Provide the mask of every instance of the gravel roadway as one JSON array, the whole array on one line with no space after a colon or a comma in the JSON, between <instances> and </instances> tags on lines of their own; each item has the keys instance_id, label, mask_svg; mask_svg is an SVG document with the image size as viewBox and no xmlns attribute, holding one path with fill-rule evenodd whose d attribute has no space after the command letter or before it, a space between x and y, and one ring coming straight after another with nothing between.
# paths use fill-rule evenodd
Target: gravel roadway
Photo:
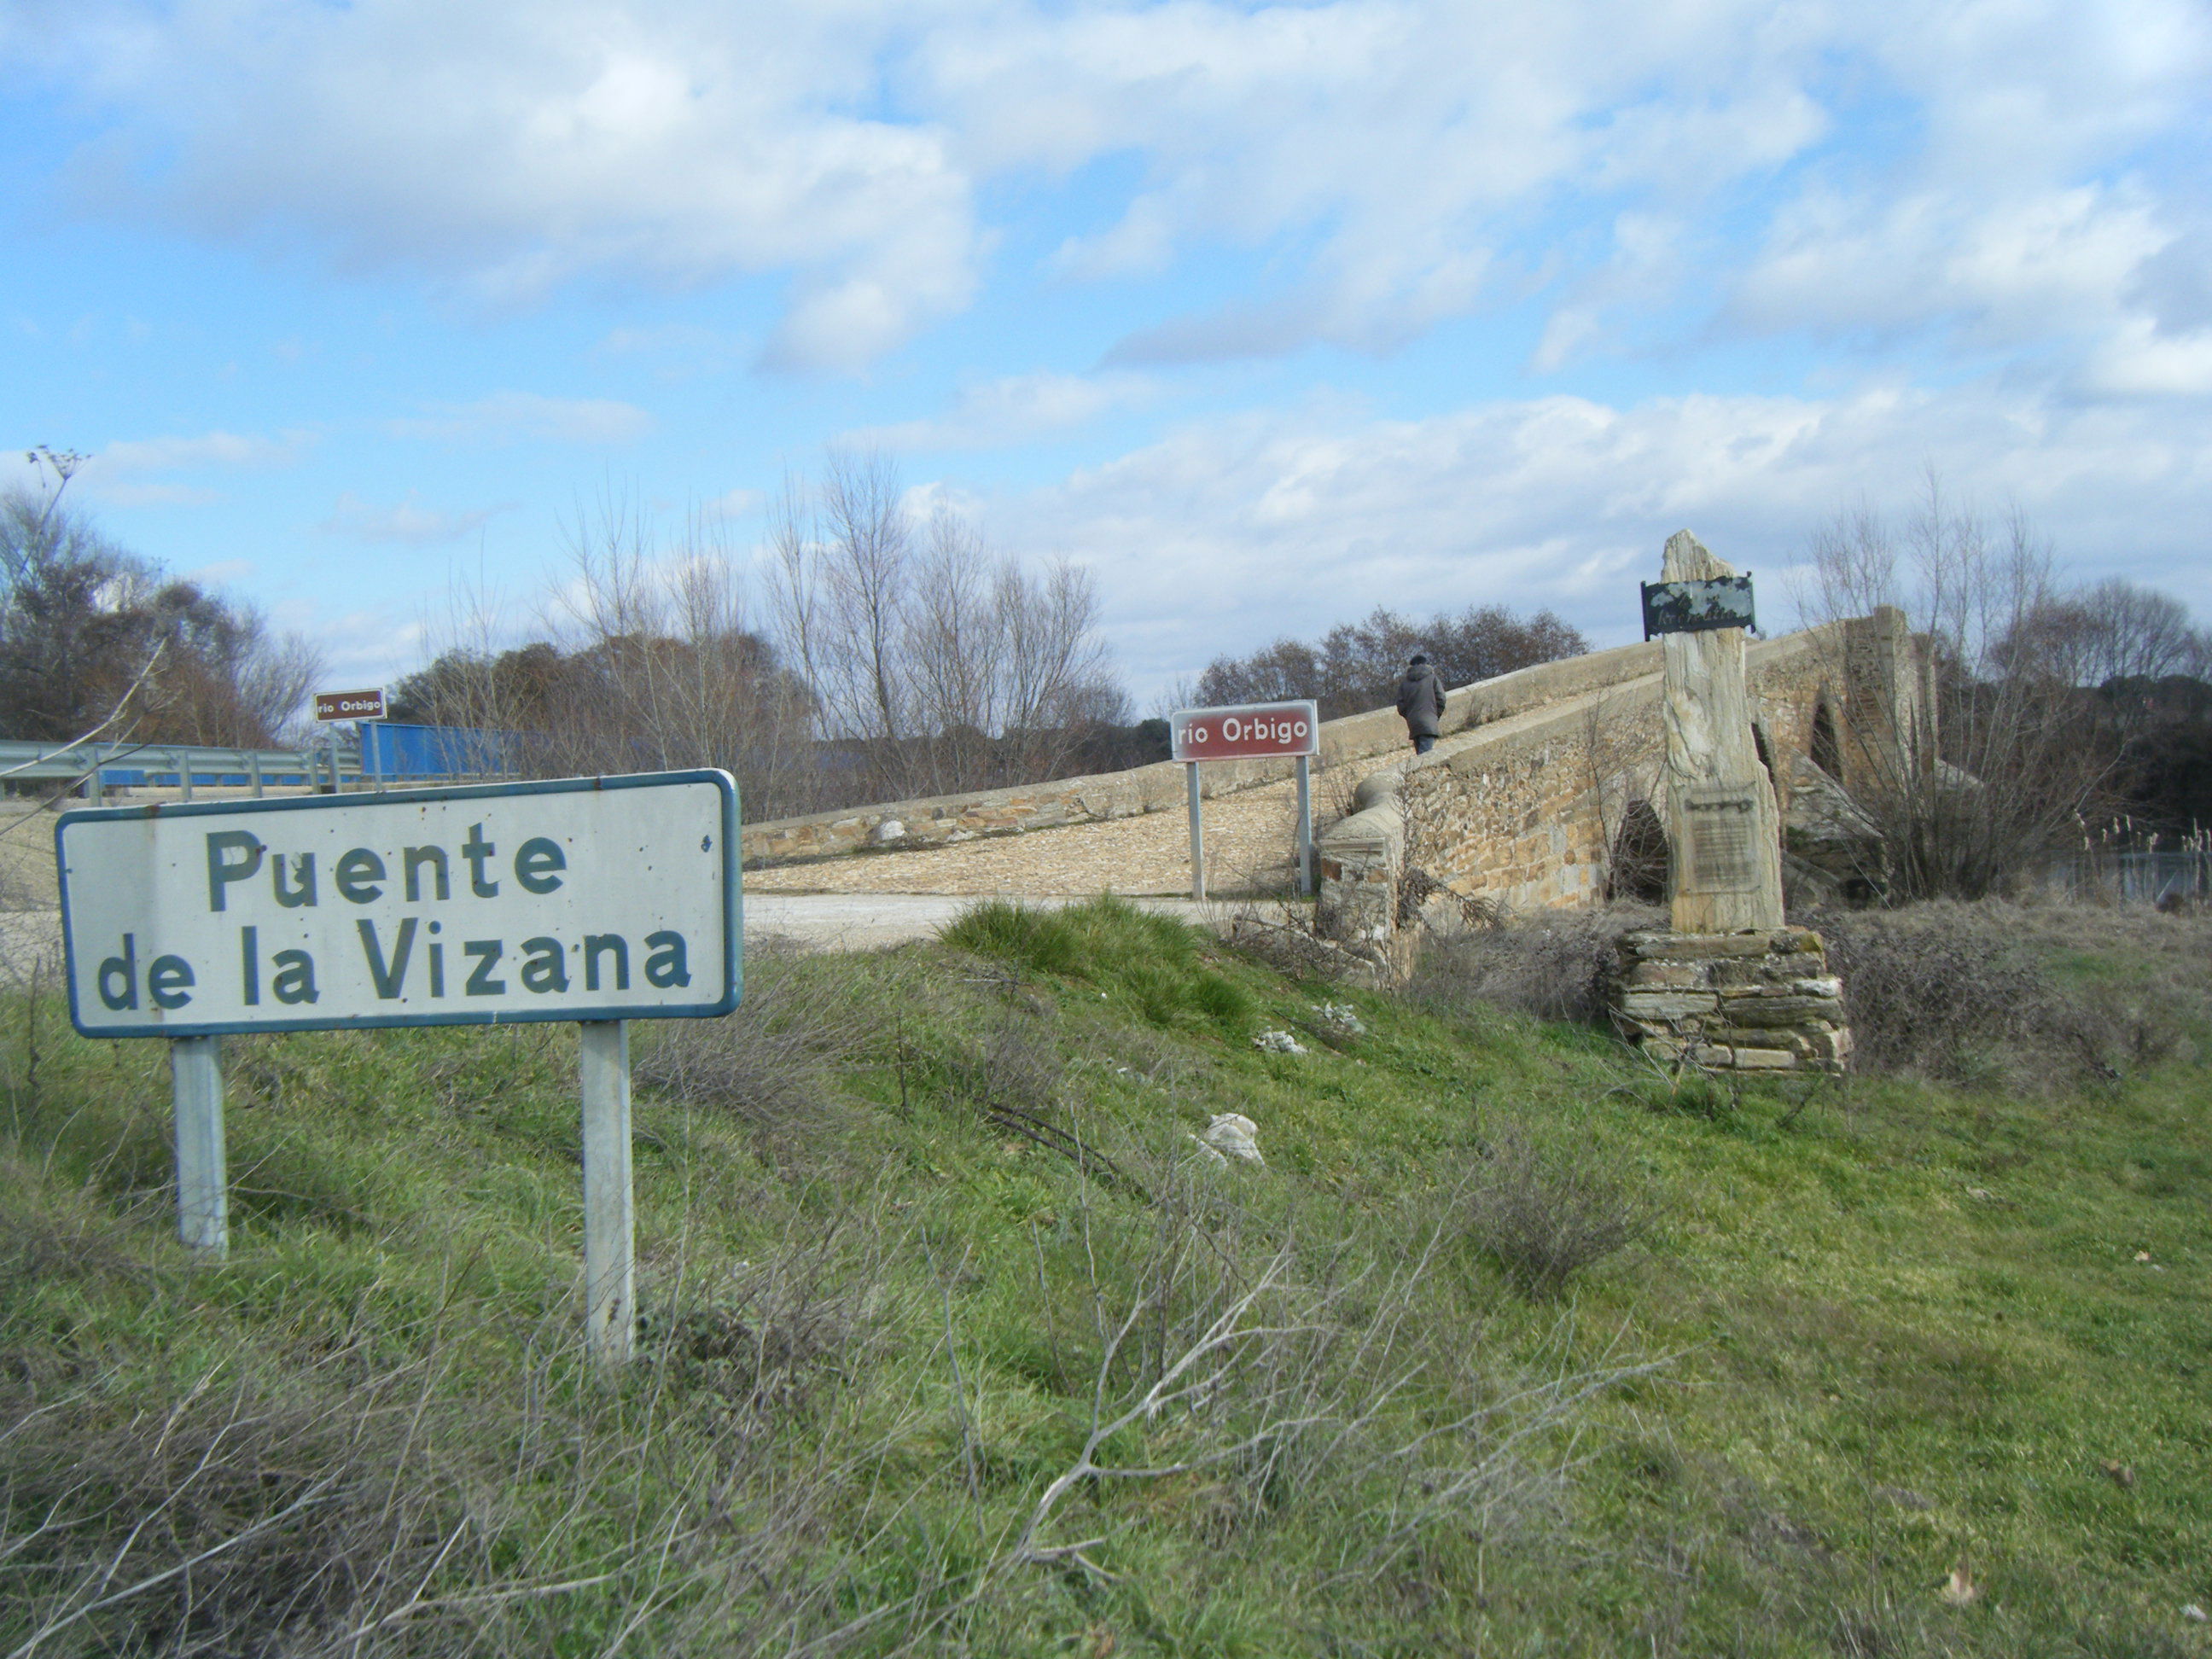
<instances>
[{"instance_id":1,"label":"gravel roadway","mask_svg":"<svg viewBox=\"0 0 2212 1659\"><path fill-rule=\"evenodd\" d=\"M909 852L889 852L746 872L744 879L746 937L781 936L816 949L870 949L931 934L975 897L997 896L1053 905L1111 891L1129 896L1150 909L1218 924L1221 910L1191 901L1188 823L1182 811L1167 811L1135 817L1072 825ZM1288 781L1204 803L1209 889L1216 894L1279 890L1292 874L1296 787ZM54 885L51 817L34 813L0 836L0 971L21 980L42 959L58 964L59 933ZM1313 783L1316 820L1329 822L1337 779L1318 772ZM1345 790L1366 767L1343 772Z\"/></svg>"}]
</instances>

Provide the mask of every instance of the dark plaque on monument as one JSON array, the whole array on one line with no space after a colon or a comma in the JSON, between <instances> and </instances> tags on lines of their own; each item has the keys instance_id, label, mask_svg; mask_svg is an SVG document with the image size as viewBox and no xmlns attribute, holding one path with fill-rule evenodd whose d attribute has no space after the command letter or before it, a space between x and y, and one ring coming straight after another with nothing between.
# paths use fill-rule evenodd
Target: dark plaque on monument
<instances>
[{"instance_id":1,"label":"dark plaque on monument","mask_svg":"<svg viewBox=\"0 0 2212 1659\"><path fill-rule=\"evenodd\" d=\"M1704 580L1640 583L1645 641L1658 635L1729 629L1755 629L1756 623L1751 576L1747 574Z\"/></svg>"},{"instance_id":2,"label":"dark plaque on monument","mask_svg":"<svg viewBox=\"0 0 2212 1659\"><path fill-rule=\"evenodd\" d=\"M1685 790L1681 803L1689 830L1690 890L1699 893L1744 892L1758 890L1760 872L1753 851L1757 810L1751 793L1741 788L1710 787Z\"/></svg>"}]
</instances>

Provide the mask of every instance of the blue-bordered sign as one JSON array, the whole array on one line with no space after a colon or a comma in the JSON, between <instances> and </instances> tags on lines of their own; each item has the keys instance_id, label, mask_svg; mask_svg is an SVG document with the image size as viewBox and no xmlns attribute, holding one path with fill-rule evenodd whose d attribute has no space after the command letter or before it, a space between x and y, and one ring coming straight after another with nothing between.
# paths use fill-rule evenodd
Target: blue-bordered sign
<instances>
[{"instance_id":1,"label":"blue-bordered sign","mask_svg":"<svg viewBox=\"0 0 2212 1659\"><path fill-rule=\"evenodd\" d=\"M1757 627L1751 575L1747 574L1715 579L1641 584L1644 636L1647 641L1657 635L1735 628L1749 629Z\"/></svg>"},{"instance_id":2,"label":"blue-bordered sign","mask_svg":"<svg viewBox=\"0 0 2212 1659\"><path fill-rule=\"evenodd\" d=\"M344 796L96 809L65 813L56 827L71 1018L85 1036L187 1037L263 1030L718 1016L736 1007L741 993L739 818L736 783L725 771L702 770Z\"/></svg>"}]
</instances>

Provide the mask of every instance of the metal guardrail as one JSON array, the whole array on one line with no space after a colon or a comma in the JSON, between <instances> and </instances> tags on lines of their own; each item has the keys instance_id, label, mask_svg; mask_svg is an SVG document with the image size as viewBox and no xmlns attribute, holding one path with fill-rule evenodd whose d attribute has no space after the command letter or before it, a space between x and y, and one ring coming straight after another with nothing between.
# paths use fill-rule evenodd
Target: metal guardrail
<instances>
[{"instance_id":1,"label":"metal guardrail","mask_svg":"<svg viewBox=\"0 0 2212 1659\"><path fill-rule=\"evenodd\" d=\"M0 739L0 780L84 781L88 796L96 802L108 787L174 787L188 800L197 787L249 787L257 797L270 787L341 788L350 780L357 787L362 776L358 757L314 750L256 750L163 744L120 743L51 744Z\"/></svg>"}]
</instances>

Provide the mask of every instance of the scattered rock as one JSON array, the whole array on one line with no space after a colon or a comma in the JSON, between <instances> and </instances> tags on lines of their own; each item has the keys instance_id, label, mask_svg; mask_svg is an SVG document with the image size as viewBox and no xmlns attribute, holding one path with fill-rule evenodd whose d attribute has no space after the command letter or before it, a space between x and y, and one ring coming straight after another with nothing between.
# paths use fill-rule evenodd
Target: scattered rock
<instances>
[{"instance_id":1,"label":"scattered rock","mask_svg":"<svg viewBox=\"0 0 2212 1659\"><path fill-rule=\"evenodd\" d=\"M1875 1489L1877 1494L1899 1509L1924 1512L1935 1507L1934 1500L1912 1490L1892 1486L1879 1486Z\"/></svg>"},{"instance_id":2,"label":"scattered rock","mask_svg":"<svg viewBox=\"0 0 2212 1659\"><path fill-rule=\"evenodd\" d=\"M2132 1467L2108 1458L2101 1462L2100 1466L2103 1473L2124 1489L2136 1486L2137 1477Z\"/></svg>"},{"instance_id":3,"label":"scattered rock","mask_svg":"<svg viewBox=\"0 0 2212 1659\"><path fill-rule=\"evenodd\" d=\"M1981 1593L1980 1589L1972 1579L1966 1568L1962 1565L1953 1569L1947 1580L1939 1589L1938 1595L1949 1605L1962 1607L1968 1605L1978 1599Z\"/></svg>"},{"instance_id":4,"label":"scattered rock","mask_svg":"<svg viewBox=\"0 0 2212 1659\"><path fill-rule=\"evenodd\" d=\"M885 846L902 840L906 835L906 827L901 819L888 818L880 822L871 834L871 840L876 846Z\"/></svg>"},{"instance_id":5,"label":"scattered rock","mask_svg":"<svg viewBox=\"0 0 2212 1659\"><path fill-rule=\"evenodd\" d=\"M2189 1603L2183 1606L2179 1611L2184 1618L2195 1622L2207 1622L2208 1615L2205 1610L2197 1604Z\"/></svg>"},{"instance_id":6,"label":"scattered rock","mask_svg":"<svg viewBox=\"0 0 2212 1659\"><path fill-rule=\"evenodd\" d=\"M1253 1046L1264 1051L1298 1054L1307 1054L1308 1050L1297 1042L1294 1035L1287 1030L1276 1030L1261 1032L1252 1039Z\"/></svg>"},{"instance_id":7,"label":"scattered rock","mask_svg":"<svg viewBox=\"0 0 2212 1659\"><path fill-rule=\"evenodd\" d=\"M1200 1146L1224 1163L1231 1159L1264 1165L1265 1161L1255 1143L1256 1126L1249 1118L1234 1113L1213 1115L1204 1135L1193 1137Z\"/></svg>"},{"instance_id":8,"label":"scattered rock","mask_svg":"<svg viewBox=\"0 0 2212 1659\"><path fill-rule=\"evenodd\" d=\"M1322 1024L1328 1029L1331 1033L1354 1036L1365 1035L1367 1030L1352 1005L1324 1003L1313 1006L1313 1011Z\"/></svg>"}]
</instances>

